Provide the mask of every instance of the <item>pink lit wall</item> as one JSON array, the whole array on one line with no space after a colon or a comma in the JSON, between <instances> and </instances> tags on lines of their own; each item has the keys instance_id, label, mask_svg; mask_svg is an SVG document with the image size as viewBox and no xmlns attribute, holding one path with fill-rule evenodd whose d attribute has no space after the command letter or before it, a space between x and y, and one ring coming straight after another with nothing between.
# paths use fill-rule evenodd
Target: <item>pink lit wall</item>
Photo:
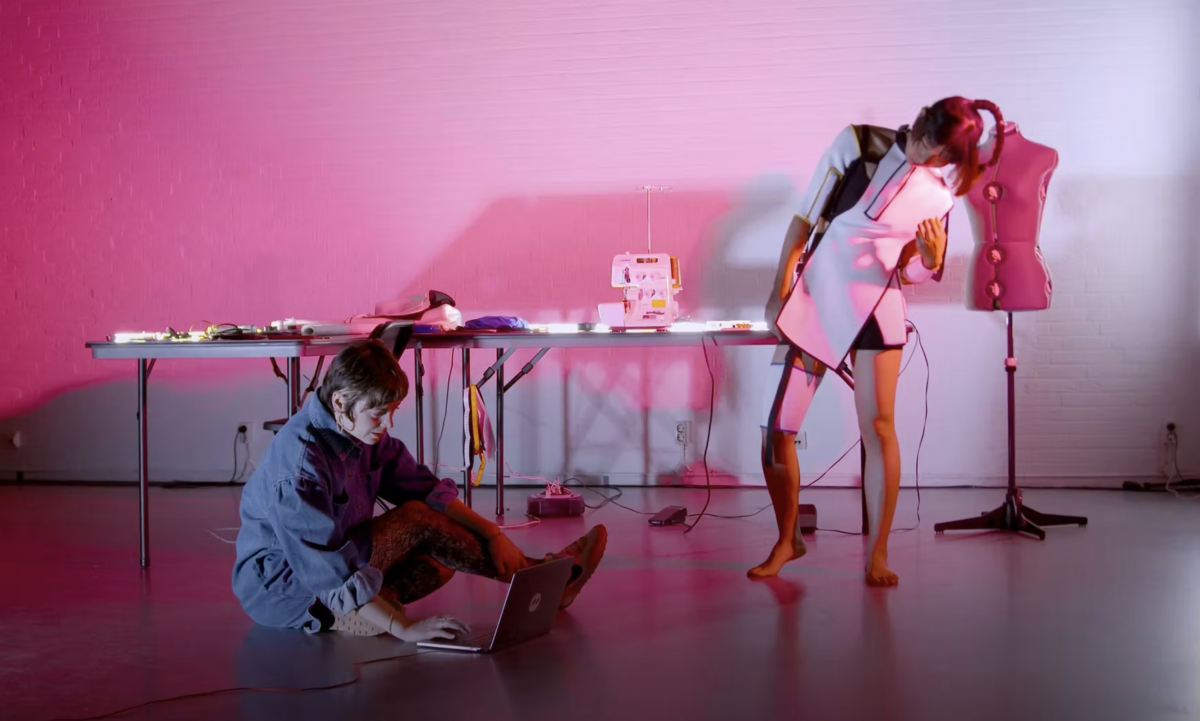
<instances>
[{"instance_id":1,"label":"pink lit wall","mask_svg":"<svg viewBox=\"0 0 1200 721\"><path fill-rule=\"evenodd\" d=\"M1198 111L1194 87L1196 9L1188 2L1005 3L1003 9L962 2L836 4L774 1L450 2L218 2L211 0L25 1L0 3L0 314L0 432L21 432L22 448L0 447L0 472L52 479L132 479L136 469L133 363L92 361L83 344L118 330L181 329L207 321L263 324L283 317L338 318L371 311L377 301L434 287L452 294L467 317L500 312L538 321L594 320L596 303L616 298L605 277L612 254L645 246L645 200L633 187L651 182L675 189L654 199L655 247L682 258L685 311L696 318L761 318L761 306L796 192L829 139L848 121L899 125L930 101L951 93L993 99L1032 138L1061 152L1041 240L1058 293L1051 311L1018 317L1020 468L1028 484L1107 485L1159 474L1163 423L1179 424L1184 470L1200 468L1200 393L1193 368L1200 354L1200 257L1184 207L1196 196L1197 147L1187 121ZM608 475L613 482L673 482L697 472L700 449L674 446L675 421L693 421L698 439L709 420L707 372L699 349L663 353L553 352L509 398L510 461L518 473ZM964 310L961 295L972 240L961 208L951 218L950 271L941 286L911 290L910 307L931 360L929 426L921 460L922 484L1000 484L1004 477L1003 318ZM284 389L264 362L159 363L152 379L152 479L228 479L233 428L281 415ZM710 461L725 481L756 483L760 376L770 351L751 348L712 354L719 391ZM807 424L806 473L828 467L856 437L850 393L829 384ZM924 365L918 356L901 381L899 419L909 485L924 412ZM432 358L434 431L441 419L449 355ZM451 418L440 455L457 463L457 426ZM831 472L829 483L856 483L853 462ZM257 455L268 439L259 431L250 450ZM397 433L411 440L411 418Z\"/></svg>"}]
</instances>

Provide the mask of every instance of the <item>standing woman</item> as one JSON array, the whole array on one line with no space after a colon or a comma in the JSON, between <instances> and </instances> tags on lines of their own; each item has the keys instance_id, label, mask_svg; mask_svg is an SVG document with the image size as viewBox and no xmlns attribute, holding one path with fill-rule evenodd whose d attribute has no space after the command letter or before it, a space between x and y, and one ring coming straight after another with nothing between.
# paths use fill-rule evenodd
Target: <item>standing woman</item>
<instances>
[{"instance_id":1,"label":"standing woman","mask_svg":"<svg viewBox=\"0 0 1200 721\"><path fill-rule=\"evenodd\" d=\"M797 524L800 477L794 441L827 368L839 369L849 356L853 369L855 405L866 458L863 482L871 532L865 579L870 585L895 585L899 578L887 567L887 542L899 490L900 456L894 421L894 405L902 351L907 339L906 308L900 285L942 279L949 214L957 198L966 194L987 168L1000 161L1002 134L987 165L980 164L978 146L985 126L979 111L986 110L1002 123L1001 111L990 101L948 97L922 109L912 125L895 129L858 125L847 126L823 154L788 232L767 308L767 317L780 341L771 364L762 445L763 471L775 511L779 537L767 560L747 572L752 579L776 575L783 565L807 552Z\"/></svg>"}]
</instances>

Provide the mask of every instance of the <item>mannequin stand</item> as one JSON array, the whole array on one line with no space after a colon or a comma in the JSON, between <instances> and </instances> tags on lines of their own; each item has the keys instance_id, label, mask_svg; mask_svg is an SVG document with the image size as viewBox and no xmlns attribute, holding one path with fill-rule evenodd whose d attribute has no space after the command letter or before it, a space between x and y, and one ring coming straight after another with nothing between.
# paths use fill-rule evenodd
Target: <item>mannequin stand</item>
<instances>
[{"instance_id":1,"label":"mannequin stand","mask_svg":"<svg viewBox=\"0 0 1200 721\"><path fill-rule=\"evenodd\" d=\"M978 517L935 524L934 529L939 535L947 530L999 530L1030 534L1041 540L1045 540L1045 533L1040 526L1073 525L1086 526L1087 517L1044 514L1022 504L1020 489L1016 486L1015 467L1015 376L1017 364L1014 354L1013 313L1007 312L1007 338L1008 356L1004 365L1007 373L1008 451L1008 485L1006 497L1003 505Z\"/></svg>"}]
</instances>

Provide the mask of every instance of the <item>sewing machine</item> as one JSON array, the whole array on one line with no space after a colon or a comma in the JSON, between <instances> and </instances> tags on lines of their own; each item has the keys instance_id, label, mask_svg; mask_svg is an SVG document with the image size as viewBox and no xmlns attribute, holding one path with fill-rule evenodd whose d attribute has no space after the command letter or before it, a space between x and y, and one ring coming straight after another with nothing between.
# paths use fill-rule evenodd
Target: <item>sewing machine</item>
<instances>
[{"instance_id":1,"label":"sewing machine","mask_svg":"<svg viewBox=\"0 0 1200 721\"><path fill-rule=\"evenodd\" d=\"M614 257L611 269L611 286L623 289L623 303L603 303L598 306L601 322L614 329L627 328L665 328L673 324L679 315L679 310L676 296L681 289L681 282L678 258L663 254L633 254L625 253Z\"/></svg>"}]
</instances>

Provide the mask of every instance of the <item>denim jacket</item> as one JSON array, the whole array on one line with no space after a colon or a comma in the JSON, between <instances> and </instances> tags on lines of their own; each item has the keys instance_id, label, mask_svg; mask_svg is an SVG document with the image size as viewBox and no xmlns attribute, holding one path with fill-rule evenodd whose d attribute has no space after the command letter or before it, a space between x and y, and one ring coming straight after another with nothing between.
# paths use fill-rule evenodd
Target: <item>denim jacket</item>
<instances>
[{"instance_id":1,"label":"denim jacket","mask_svg":"<svg viewBox=\"0 0 1200 721\"><path fill-rule=\"evenodd\" d=\"M385 434L377 444L365 445L342 432L324 404L315 396L279 431L244 488L239 509L241 525L237 538L231 588L246 612L255 622L269 626L302 628L311 633L327 629L333 621L332 612L343 615L362 606L380 592L382 573L368 564L371 554L370 522L377 496L395 505L418 499L442 513L458 494L453 480L437 478L427 467L418 464L403 443Z\"/></svg>"}]
</instances>

